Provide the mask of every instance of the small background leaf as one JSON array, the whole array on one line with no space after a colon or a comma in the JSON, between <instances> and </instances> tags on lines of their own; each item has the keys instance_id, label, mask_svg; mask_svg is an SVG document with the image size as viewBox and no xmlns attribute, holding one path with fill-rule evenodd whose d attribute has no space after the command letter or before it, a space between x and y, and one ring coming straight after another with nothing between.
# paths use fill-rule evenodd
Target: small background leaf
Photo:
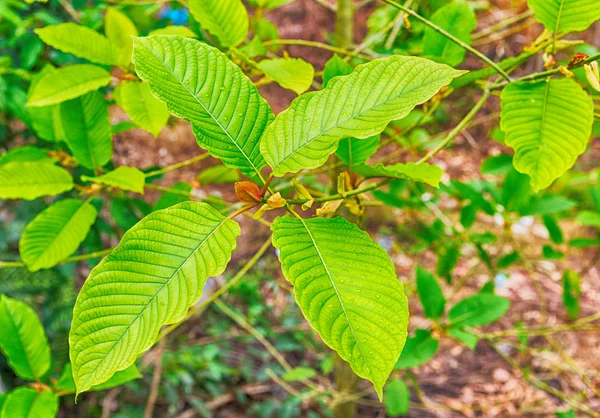
<instances>
[{"instance_id":1,"label":"small background leaf","mask_svg":"<svg viewBox=\"0 0 600 418\"><path fill-rule=\"evenodd\" d=\"M114 170L100 176L91 177L89 176L81 176L82 180L119 188L123 190L127 190L142 194L144 193L145 177L144 173L138 169L134 167L120 166Z\"/></svg>"}]
</instances>

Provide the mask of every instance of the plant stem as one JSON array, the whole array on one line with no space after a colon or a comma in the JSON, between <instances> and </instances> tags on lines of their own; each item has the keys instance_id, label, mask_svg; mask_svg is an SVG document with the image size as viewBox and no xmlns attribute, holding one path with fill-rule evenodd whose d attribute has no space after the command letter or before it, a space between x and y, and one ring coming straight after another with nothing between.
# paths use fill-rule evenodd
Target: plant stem
<instances>
[{"instance_id":1,"label":"plant stem","mask_svg":"<svg viewBox=\"0 0 600 418\"><path fill-rule=\"evenodd\" d=\"M512 81L511 77L495 63L489 58L466 43L457 38L442 28L410 9L392 0L382 0L386 3L403 11L409 15L419 20L423 23L450 40L473 54L496 70L496 72L502 76L507 81Z\"/></svg>"},{"instance_id":2,"label":"plant stem","mask_svg":"<svg viewBox=\"0 0 600 418\"><path fill-rule=\"evenodd\" d=\"M423 163L428 161L439 152L455 139L466 127L473 119L486 102L490 94L489 90L485 90L481 98L480 99L471 110L461 121L442 141L439 145L432 150L427 153L422 159L418 161L418 164Z\"/></svg>"},{"instance_id":3,"label":"plant stem","mask_svg":"<svg viewBox=\"0 0 600 418\"><path fill-rule=\"evenodd\" d=\"M208 152L206 152L190 159L168 166L156 170L145 174L146 178L154 177L160 175L191 165L195 163L203 160L210 156Z\"/></svg>"},{"instance_id":4,"label":"plant stem","mask_svg":"<svg viewBox=\"0 0 600 418\"><path fill-rule=\"evenodd\" d=\"M279 39L277 40L266 41L263 43L265 46L278 45L295 45L313 47L322 49L326 50L343 55L351 56L360 58L371 59L368 56L355 52L345 49L314 41L303 40L285 39Z\"/></svg>"},{"instance_id":5,"label":"plant stem","mask_svg":"<svg viewBox=\"0 0 600 418\"><path fill-rule=\"evenodd\" d=\"M57 265L67 264L68 263L86 260L102 257L111 253L115 249L113 248L107 249L91 253L69 257L57 263ZM25 263L18 261L10 262L12 261L0 261L0 269L4 268L19 267L25 267Z\"/></svg>"},{"instance_id":6,"label":"plant stem","mask_svg":"<svg viewBox=\"0 0 600 418\"><path fill-rule=\"evenodd\" d=\"M162 375L162 362L165 345L165 340L161 340L157 346L154 372L151 384L151 388L144 413L144 418L152 418L153 413L154 409L158 396L160 382Z\"/></svg>"},{"instance_id":7,"label":"plant stem","mask_svg":"<svg viewBox=\"0 0 600 418\"><path fill-rule=\"evenodd\" d=\"M354 31L354 8L352 0L336 0L336 15L335 38L335 43L337 47L346 49L353 43Z\"/></svg>"}]
</instances>

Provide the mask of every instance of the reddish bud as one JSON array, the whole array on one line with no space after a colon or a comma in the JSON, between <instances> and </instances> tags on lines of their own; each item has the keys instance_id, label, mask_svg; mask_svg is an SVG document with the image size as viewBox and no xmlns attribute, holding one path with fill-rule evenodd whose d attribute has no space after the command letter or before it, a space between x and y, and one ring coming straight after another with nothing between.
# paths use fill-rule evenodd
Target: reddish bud
<instances>
[{"instance_id":1,"label":"reddish bud","mask_svg":"<svg viewBox=\"0 0 600 418\"><path fill-rule=\"evenodd\" d=\"M262 198L260 189L256 184L250 181L243 181L239 182L236 182L234 186L236 195L239 201L247 204L256 203L260 202Z\"/></svg>"}]
</instances>

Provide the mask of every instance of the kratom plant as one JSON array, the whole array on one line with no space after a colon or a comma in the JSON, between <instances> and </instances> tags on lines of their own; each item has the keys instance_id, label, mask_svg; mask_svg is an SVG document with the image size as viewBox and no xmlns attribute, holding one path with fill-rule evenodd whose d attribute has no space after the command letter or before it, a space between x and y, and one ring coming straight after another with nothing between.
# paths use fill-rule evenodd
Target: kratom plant
<instances>
[{"instance_id":1,"label":"kratom plant","mask_svg":"<svg viewBox=\"0 0 600 418\"><path fill-rule=\"evenodd\" d=\"M203 154L184 163L188 165L209 155L224 163L199 181L231 175L240 204L218 205L187 200L189 189L182 188L183 200L175 192L126 232L117 247L92 254L106 257L92 270L76 299L69 339L71 363L57 383L48 384L49 353L43 329L32 309L5 296L0 301L1 316L0 347L17 375L36 382L38 391L21 387L4 399L4 410L14 403L45 409L45 417L56 414L57 396L111 387L140 376L134 362L187 317L198 302L207 279L224 273L241 233L253 235L252 226L243 231L234 218L256 208L253 218L259 223L267 210L277 215L270 228L284 276L293 286L295 300L315 332L361 377L371 381L380 400L385 395L390 416L406 413L408 387L396 377L386 385L391 372L425 364L438 350L437 332L444 332L474 348L478 338L471 330L498 320L510 308L508 299L493 294L493 284L457 302L445 314L447 302L435 276L419 266L416 270L417 294L434 329L419 329L408 339L408 302L390 257L353 219L363 217L369 204L365 194L376 191L378 199L393 207L398 201L391 195L395 187L439 187L444 172L429 160L448 145L474 118L493 93L500 92L503 142L515 152L486 162L486 170L505 173L504 190L489 192L507 212L542 216L555 244L562 241L549 194L529 200L529 183L535 192L544 190L571 168L586 149L594 120L594 102L572 72L584 68L590 89L599 89L598 56L579 54L563 66L554 61L555 52L571 45L560 39L568 32L585 30L600 17L597 0L530 0L529 5L546 30L529 51L496 64L469 45L477 21L471 7L461 0L447 3L427 19L403 5L387 0L389 11L424 25L422 57L394 54L355 66L335 54L324 67L322 88L308 92L316 76L311 64L289 56L256 60L276 45L265 33L247 41L251 21L241 0L189 0L189 11L217 47L208 44L187 28L174 26L155 30L141 37L132 21L118 9L107 8L103 35L85 26L64 22L35 30L48 46L90 62L54 68L50 63L33 76L27 95L28 124L42 140L60 145L51 154L38 147L18 147L0 157L0 198L30 200L77 190L80 195L57 200L28 223L19 241L21 261L31 273L82 258L74 255L97 219L99 194L117 190L143 194L153 178L179 166L144 173L133 167L111 167L112 146L106 87L112 88L112 97L137 126L157 136L172 115L190 122ZM426 105L417 125L456 90L476 82L482 89L481 98L440 143L416 162L371 165L367 162L382 144L379 135L391 124L413 115L417 106ZM443 188L462 202L461 223L468 230L480 209L493 216L497 209L476 188L454 180ZM329 159L339 161L332 192L318 195L295 177L296 173L320 170ZM274 82L300 95L276 117L256 86ZM463 243L457 240L440 245L437 275L450 281ZM565 272L565 304L571 317L578 316L579 279L576 272ZM510 75L522 62L544 50L547 70L513 79ZM504 254L493 264L485 250L486 236L469 237L493 272L518 260L519 253ZM482 70L470 72L455 69L470 52L488 65ZM599 227L598 214L591 211L579 215L582 223ZM284 1L253 1L260 11L282 5ZM29 352L36 354L36 362L22 365ZM306 379L306 375L298 371L289 381ZM557 255L551 246L544 254ZM260 14L251 23L259 27ZM389 185L390 195L379 189ZM388 43L374 36L374 43Z\"/></svg>"}]
</instances>

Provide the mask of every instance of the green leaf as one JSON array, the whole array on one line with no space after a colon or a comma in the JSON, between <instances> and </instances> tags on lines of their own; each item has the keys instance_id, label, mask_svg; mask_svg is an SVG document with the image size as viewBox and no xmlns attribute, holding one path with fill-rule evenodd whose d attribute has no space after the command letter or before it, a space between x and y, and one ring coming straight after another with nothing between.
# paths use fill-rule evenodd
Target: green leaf
<instances>
[{"instance_id":1,"label":"green leaf","mask_svg":"<svg viewBox=\"0 0 600 418\"><path fill-rule=\"evenodd\" d=\"M87 27L69 22L44 27L33 30L45 43L63 52L72 54L76 56L96 63L108 65L120 65L120 49L106 37Z\"/></svg>"},{"instance_id":2,"label":"green leaf","mask_svg":"<svg viewBox=\"0 0 600 418\"><path fill-rule=\"evenodd\" d=\"M385 395L384 400L387 416L392 417L398 417L408 413L410 405L410 392L405 382L400 379L392 379L385 387Z\"/></svg>"},{"instance_id":3,"label":"green leaf","mask_svg":"<svg viewBox=\"0 0 600 418\"><path fill-rule=\"evenodd\" d=\"M220 158L227 167L238 168L245 174L260 178L260 170L266 165L259 149L260 138L265 128L272 120L273 116L270 108L251 81L220 51L196 40L173 36L156 36L149 38L137 38L134 43L134 61L139 77L150 82L150 88L157 97L168 105L170 112L191 122L199 145L209 151L212 156Z\"/></svg>"},{"instance_id":4,"label":"green leaf","mask_svg":"<svg viewBox=\"0 0 600 418\"><path fill-rule=\"evenodd\" d=\"M314 369L305 367L297 367L288 371L284 374L283 379L287 382L294 382L312 378L316 375L316 371Z\"/></svg>"},{"instance_id":5,"label":"green leaf","mask_svg":"<svg viewBox=\"0 0 600 418\"><path fill-rule=\"evenodd\" d=\"M398 361L394 369L407 369L420 366L427 363L437 352L439 347L439 342L437 339L433 338L430 331L422 329L416 329L414 337L409 337Z\"/></svg>"},{"instance_id":6,"label":"green leaf","mask_svg":"<svg viewBox=\"0 0 600 418\"><path fill-rule=\"evenodd\" d=\"M311 87L314 77L314 69L311 64L299 58L293 58L287 57L285 58L280 58L263 60L258 63L257 67L282 87L293 91L299 95L305 92Z\"/></svg>"},{"instance_id":7,"label":"green leaf","mask_svg":"<svg viewBox=\"0 0 600 418\"><path fill-rule=\"evenodd\" d=\"M50 367L51 362L50 349L43 327L35 311L28 305L18 300L10 298L4 295L0 295L0 347L10 366L19 377L26 380L38 380L46 374Z\"/></svg>"},{"instance_id":8,"label":"green leaf","mask_svg":"<svg viewBox=\"0 0 600 418\"><path fill-rule=\"evenodd\" d=\"M444 172L438 166L430 164L402 163L386 166L380 163L375 165L356 164L352 166L352 170L358 174L366 178L383 177L409 180L423 182L435 187L439 187L439 183Z\"/></svg>"},{"instance_id":9,"label":"green leaf","mask_svg":"<svg viewBox=\"0 0 600 418\"><path fill-rule=\"evenodd\" d=\"M127 190L142 194L144 193L145 177L144 173L135 167L121 166L114 170L100 176L91 177L86 175L81 176L82 181L87 181L112 187L116 187L123 190Z\"/></svg>"},{"instance_id":10,"label":"green leaf","mask_svg":"<svg viewBox=\"0 0 600 418\"><path fill-rule=\"evenodd\" d=\"M508 310L510 306L510 301L506 298L489 293L480 293L465 298L460 301L450 309L448 317L452 325L456 327L472 327L485 325L494 322L503 316Z\"/></svg>"},{"instance_id":11,"label":"green leaf","mask_svg":"<svg viewBox=\"0 0 600 418\"><path fill-rule=\"evenodd\" d=\"M343 76L351 74L353 72L354 68L335 53L326 63L324 67L323 74L323 88L327 87L327 86L332 79L339 76Z\"/></svg>"},{"instance_id":12,"label":"green leaf","mask_svg":"<svg viewBox=\"0 0 600 418\"><path fill-rule=\"evenodd\" d=\"M558 223L554 217L547 215L543 217L543 222L549 234L551 240L556 244L562 244L564 241L564 237L561 229Z\"/></svg>"},{"instance_id":13,"label":"green leaf","mask_svg":"<svg viewBox=\"0 0 600 418\"><path fill-rule=\"evenodd\" d=\"M222 165L218 165L209 167L201 171L199 175L195 178L203 185L216 184L223 184L234 183L240 180L240 175L238 171L227 167Z\"/></svg>"},{"instance_id":14,"label":"green leaf","mask_svg":"<svg viewBox=\"0 0 600 418\"><path fill-rule=\"evenodd\" d=\"M55 289L65 283L65 278L54 270L41 270L34 273L30 272L23 266L18 268L3 268L0 277L0 293L13 297L23 298L32 295L38 295Z\"/></svg>"},{"instance_id":15,"label":"green leaf","mask_svg":"<svg viewBox=\"0 0 600 418\"><path fill-rule=\"evenodd\" d=\"M512 156L507 154L499 154L501 155L488 157L481 165L481 169L480 170L482 174L491 174L489 175L498 174L503 174L507 172L512 165Z\"/></svg>"},{"instance_id":16,"label":"green leaf","mask_svg":"<svg viewBox=\"0 0 600 418\"><path fill-rule=\"evenodd\" d=\"M127 383L127 382L141 378L142 376L135 364L134 364L126 369L116 372L110 379L103 383L92 387L89 391L97 391L109 389ZM75 393L76 389L75 382L73 376L71 363L68 363L65 367L60 377L55 385L55 389L62 392Z\"/></svg>"},{"instance_id":17,"label":"green leaf","mask_svg":"<svg viewBox=\"0 0 600 418\"><path fill-rule=\"evenodd\" d=\"M25 162L28 161L35 161L52 163L56 160L48 155L48 150L36 147L37 146L21 146L11 149L0 156L0 165L15 161Z\"/></svg>"},{"instance_id":18,"label":"green leaf","mask_svg":"<svg viewBox=\"0 0 600 418\"><path fill-rule=\"evenodd\" d=\"M114 90L114 97L116 102L139 127L149 132L155 137L157 137L162 128L166 125L170 115L166 105L152 95L149 85L145 82L140 83L136 82L120 83Z\"/></svg>"},{"instance_id":19,"label":"green leaf","mask_svg":"<svg viewBox=\"0 0 600 418\"><path fill-rule=\"evenodd\" d=\"M224 270L236 245L236 238L240 233L239 225L234 220L229 220L207 204L194 202L185 202L170 208L152 213L138 223L124 235L120 243L111 254L92 270L79 295L74 309L73 322L69 338L74 380L78 394L106 381L118 371L130 367L138 356L153 345L162 326L182 321L189 308L198 301L207 278L221 274Z\"/></svg>"},{"instance_id":20,"label":"green leaf","mask_svg":"<svg viewBox=\"0 0 600 418\"><path fill-rule=\"evenodd\" d=\"M475 334L465 331L458 327L452 327L448 329L448 335L454 338L463 343L468 347L473 350L476 348L478 342L478 338Z\"/></svg>"},{"instance_id":21,"label":"green leaf","mask_svg":"<svg viewBox=\"0 0 600 418\"><path fill-rule=\"evenodd\" d=\"M472 40L471 34L475 29L477 25L476 16L468 3L461 1L454 1L438 9L431 17L432 22L453 35L457 38L465 43L470 45ZM423 39L423 56L451 66L457 66L463 62L466 54L466 50L443 35L432 28L426 27Z\"/></svg>"},{"instance_id":22,"label":"green leaf","mask_svg":"<svg viewBox=\"0 0 600 418\"><path fill-rule=\"evenodd\" d=\"M336 149L341 138L350 136L363 139L380 133L390 121L403 118L417 105L427 101L454 78L464 73L447 66L416 57L393 56L358 66L350 75L333 79L324 90L304 94L294 100L289 108L279 114L273 123L268 126L261 140L260 148L264 157L272 168L275 176L280 177L287 173L321 166Z\"/></svg>"},{"instance_id":23,"label":"green leaf","mask_svg":"<svg viewBox=\"0 0 600 418\"><path fill-rule=\"evenodd\" d=\"M501 97L501 129L506 132L505 143L516 151L513 162L517 171L531 176L531 185L535 191L546 188L573 166L578 156L584 152L590 138L594 116L594 107L592 99L586 93L573 79L553 79L532 83L510 83L503 91Z\"/></svg>"},{"instance_id":24,"label":"green leaf","mask_svg":"<svg viewBox=\"0 0 600 418\"><path fill-rule=\"evenodd\" d=\"M570 320L574 320L579 316L580 310L580 298L582 293L581 288L581 278L578 273L572 270L565 270L562 278L563 292L563 304L567 313L567 315Z\"/></svg>"},{"instance_id":25,"label":"green leaf","mask_svg":"<svg viewBox=\"0 0 600 418\"><path fill-rule=\"evenodd\" d=\"M100 67L89 64L77 64L46 72L36 84L31 93L28 101L26 105L32 107L42 107L57 104L80 96L108 85L111 81L112 77L107 71Z\"/></svg>"},{"instance_id":26,"label":"green leaf","mask_svg":"<svg viewBox=\"0 0 600 418\"><path fill-rule=\"evenodd\" d=\"M351 166L355 164L361 164L366 162L377 150L379 145L380 139L379 134L365 139L349 138L345 138L339 141L339 145L336 154L343 162Z\"/></svg>"},{"instance_id":27,"label":"green leaf","mask_svg":"<svg viewBox=\"0 0 600 418\"><path fill-rule=\"evenodd\" d=\"M191 14L200 24L205 29L213 35L217 37L221 46L226 47L233 47L237 46L245 40L248 34L249 22L247 11L241 0L189 0L188 5Z\"/></svg>"},{"instance_id":28,"label":"green leaf","mask_svg":"<svg viewBox=\"0 0 600 418\"><path fill-rule=\"evenodd\" d=\"M88 202L77 199L64 199L53 204L36 216L26 227L19 241L19 247L21 258L30 271L35 271L52 267L75 252L88 233L91 226L95 221L97 214L95 207Z\"/></svg>"},{"instance_id":29,"label":"green leaf","mask_svg":"<svg viewBox=\"0 0 600 418\"><path fill-rule=\"evenodd\" d=\"M417 291L426 317L432 319L439 319L445 308L445 298L442 291L435 276L417 264L416 271L416 281Z\"/></svg>"},{"instance_id":30,"label":"green leaf","mask_svg":"<svg viewBox=\"0 0 600 418\"><path fill-rule=\"evenodd\" d=\"M566 211L577 206L577 202L566 197L557 195L550 195L548 194L543 196L537 197L538 196L533 197L527 206L521 209L520 213L524 216L539 215L546 215L558 213Z\"/></svg>"},{"instance_id":31,"label":"green leaf","mask_svg":"<svg viewBox=\"0 0 600 418\"><path fill-rule=\"evenodd\" d=\"M189 200L189 197L191 193L192 187L189 183L177 183L169 188L181 192L181 194L175 193L166 192L160 197L156 203L153 208L154 211L164 209Z\"/></svg>"},{"instance_id":32,"label":"green leaf","mask_svg":"<svg viewBox=\"0 0 600 418\"><path fill-rule=\"evenodd\" d=\"M71 175L68 171L49 162L43 161L35 161L29 162L13 161L0 166L0 199L19 199L32 200L42 196L53 196L73 189L73 179Z\"/></svg>"},{"instance_id":33,"label":"green leaf","mask_svg":"<svg viewBox=\"0 0 600 418\"><path fill-rule=\"evenodd\" d=\"M600 19L600 11L597 0L528 0L528 5L534 12L536 19L546 27L550 32L562 32L583 31L587 29L591 24Z\"/></svg>"},{"instance_id":34,"label":"green leaf","mask_svg":"<svg viewBox=\"0 0 600 418\"><path fill-rule=\"evenodd\" d=\"M554 249L552 246L548 245L544 245L542 248L542 256L546 259L556 260L561 259L563 258L565 254L559 251Z\"/></svg>"},{"instance_id":35,"label":"green leaf","mask_svg":"<svg viewBox=\"0 0 600 418\"><path fill-rule=\"evenodd\" d=\"M199 36L186 26L168 26L163 28L153 30L153 31L149 32L148 36L161 35L176 35L184 37L195 38Z\"/></svg>"},{"instance_id":36,"label":"green leaf","mask_svg":"<svg viewBox=\"0 0 600 418\"><path fill-rule=\"evenodd\" d=\"M132 60L133 42L133 37L138 36L138 32L132 21L122 12L112 7L108 7L105 16L105 31L108 38L112 43L118 47L120 51L119 58L119 64L126 67L130 65Z\"/></svg>"},{"instance_id":37,"label":"green leaf","mask_svg":"<svg viewBox=\"0 0 600 418\"><path fill-rule=\"evenodd\" d=\"M9 393L2 407L0 414L1 418L55 418L58 412L59 403L58 398L54 393L47 390L41 392L29 387L22 386Z\"/></svg>"},{"instance_id":38,"label":"green leaf","mask_svg":"<svg viewBox=\"0 0 600 418\"><path fill-rule=\"evenodd\" d=\"M580 212L577 216L575 220L578 224L590 227L600 228L600 213L591 211L584 210Z\"/></svg>"},{"instance_id":39,"label":"green leaf","mask_svg":"<svg viewBox=\"0 0 600 418\"><path fill-rule=\"evenodd\" d=\"M94 91L60 104L60 116L64 139L79 164L89 169L94 169L102 167L111 160L113 149L108 107L102 95L98 91Z\"/></svg>"},{"instance_id":40,"label":"green leaf","mask_svg":"<svg viewBox=\"0 0 600 418\"><path fill-rule=\"evenodd\" d=\"M31 125L41 139L53 142L59 140L59 117L58 106L49 106L45 107L28 107L28 113L31 121ZM31 97L33 91L39 80L47 73L55 71L55 69L51 64L46 64L39 73L34 76L28 90L28 96Z\"/></svg>"},{"instance_id":41,"label":"green leaf","mask_svg":"<svg viewBox=\"0 0 600 418\"><path fill-rule=\"evenodd\" d=\"M384 249L373 242L367 233L342 218L316 218L304 219L279 216L272 225L274 246L280 250L279 256L286 279L293 284L295 298L304 315L326 344L339 353L341 358L348 362L356 374L371 381L381 399L383 386L399 357L407 336L408 307L402 284L398 279L393 265Z\"/></svg>"},{"instance_id":42,"label":"green leaf","mask_svg":"<svg viewBox=\"0 0 600 418\"><path fill-rule=\"evenodd\" d=\"M520 257L519 253L516 251L514 251L510 253L503 256L498 260L497 264L497 268L500 269L504 269L508 267L518 261Z\"/></svg>"}]
</instances>

